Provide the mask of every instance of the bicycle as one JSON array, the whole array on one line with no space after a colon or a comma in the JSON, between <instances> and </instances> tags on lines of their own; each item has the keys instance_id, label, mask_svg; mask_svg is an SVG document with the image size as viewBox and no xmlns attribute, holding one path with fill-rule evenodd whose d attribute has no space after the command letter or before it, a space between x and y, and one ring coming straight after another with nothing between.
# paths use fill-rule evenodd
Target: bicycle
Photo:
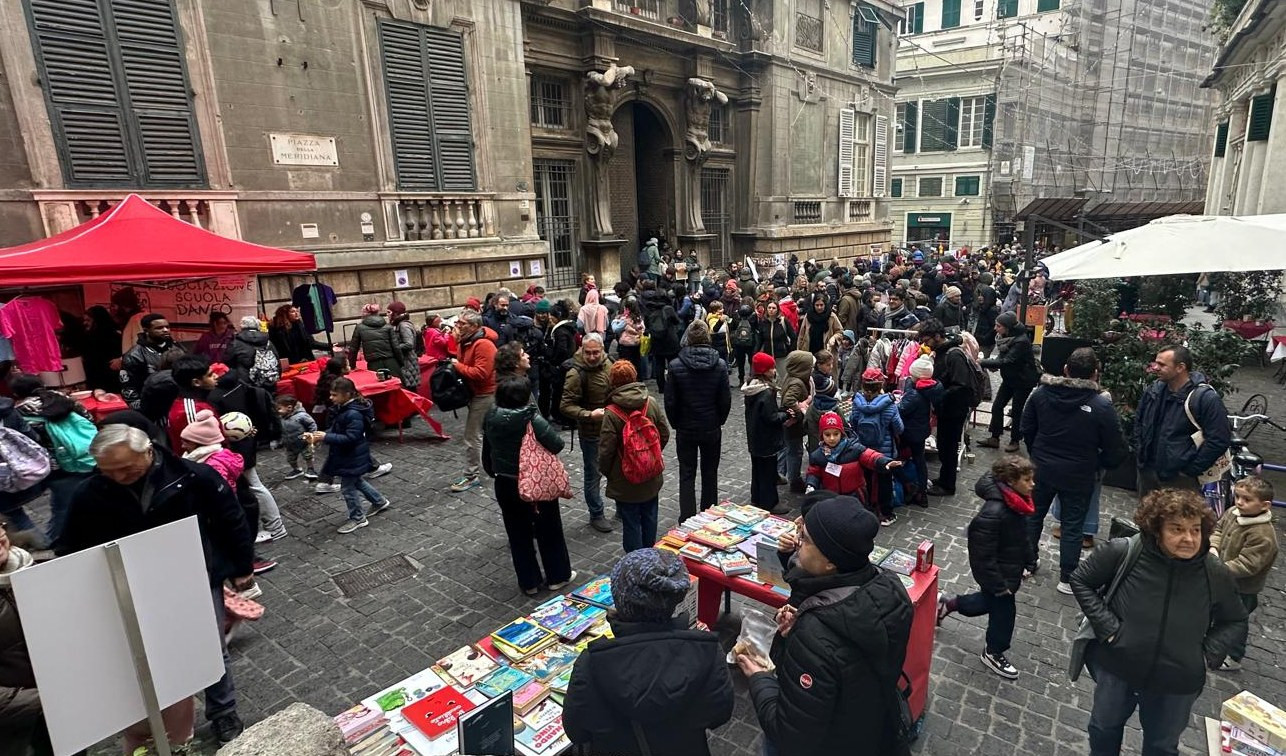
<instances>
[{"instance_id":1,"label":"bicycle","mask_svg":"<svg viewBox=\"0 0 1286 756\"><path fill-rule=\"evenodd\" d=\"M1232 487L1236 482L1252 475L1258 476L1266 471L1286 473L1286 465L1267 462L1259 455L1250 450L1247 438L1261 424L1266 424L1284 433L1286 429L1266 414L1267 398L1259 394L1249 397L1241 412L1258 409L1263 411L1237 415L1228 415L1232 430L1232 441L1229 450L1233 456L1229 475L1217 482L1211 503L1217 515L1221 517L1233 500ZM1286 507L1286 501L1274 499L1272 503L1273 507Z\"/></svg>"}]
</instances>

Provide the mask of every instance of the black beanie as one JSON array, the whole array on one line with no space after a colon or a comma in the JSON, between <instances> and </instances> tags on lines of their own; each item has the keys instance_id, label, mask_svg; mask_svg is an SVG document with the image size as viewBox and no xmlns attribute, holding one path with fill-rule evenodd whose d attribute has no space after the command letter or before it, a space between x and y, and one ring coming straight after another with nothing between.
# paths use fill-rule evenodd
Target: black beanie
<instances>
[{"instance_id":1,"label":"black beanie","mask_svg":"<svg viewBox=\"0 0 1286 756\"><path fill-rule=\"evenodd\" d=\"M852 572L869 563L869 556L874 547L874 539L879 529L879 523L875 515L870 512L854 497L840 496L816 502L804 517L809 537L820 552L842 572Z\"/></svg>"},{"instance_id":2,"label":"black beanie","mask_svg":"<svg viewBox=\"0 0 1286 756\"><path fill-rule=\"evenodd\" d=\"M997 316L995 323L1003 326L1008 329L1013 329L1018 326L1019 322L1017 314L1011 311L1007 311Z\"/></svg>"}]
</instances>

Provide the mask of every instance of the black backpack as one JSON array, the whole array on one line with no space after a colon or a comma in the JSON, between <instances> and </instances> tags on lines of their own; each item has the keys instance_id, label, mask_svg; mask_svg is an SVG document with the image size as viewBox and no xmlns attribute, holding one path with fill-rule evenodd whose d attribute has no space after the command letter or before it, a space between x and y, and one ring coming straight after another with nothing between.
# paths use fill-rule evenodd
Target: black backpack
<instances>
[{"instance_id":1,"label":"black backpack","mask_svg":"<svg viewBox=\"0 0 1286 756\"><path fill-rule=\"evenodd\" d=\"M443 411L453 411L468 406L473 397L473 390L461 374L457 371L454 362L445 362L438 365L431 376L430 385L432 400L437 408Z\"/></svg>"},{"instance_id":2,"label":"black backpack","mask_svg":"<svg viewBox=\"0 0 1286 756\"><path fill-rule=\"evenodd\" d=\"M741 318L731 336L731 341L733 346L741 349L753 349L755 342L755 336L754 329L749 318Z\"/></svg>"},{"instance_id":3,"label":"black backpack","mask_svg":"<svg viewBox=\"0 0 1286 756\"><path fill-rule=\"evenodd\" d=\"M962 347L952 347L952 350L957 350L970 368L971 382L970 386L971 394L970 406L976 409L984 400L988 391L989 379L979 364L969 356L968 352Z\"/></svg>"}]
</instances>

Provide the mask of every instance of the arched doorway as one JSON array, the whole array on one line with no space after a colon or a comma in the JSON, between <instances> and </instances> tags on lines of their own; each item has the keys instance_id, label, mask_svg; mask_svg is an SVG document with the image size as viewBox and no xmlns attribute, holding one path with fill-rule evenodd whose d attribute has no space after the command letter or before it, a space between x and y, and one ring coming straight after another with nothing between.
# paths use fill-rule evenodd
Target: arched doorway
<instances>
[{"instance_id":1,"label":"arched doorway","mask_svg":"<svg viewBox=\"0 0 1286 756\"><path fill-rule=\"evenodd\" d=\"M613 229L627 241L621 250L620 273L622 277L636 264L638 251L644 240L651 236L666 238L674 245L674 167L675 153L672 135L661 114L645 101L633 100L622 104L613 116L613 126L619 136L619 144L611 165L611 206Z\"/></svg>"}]
</instances>

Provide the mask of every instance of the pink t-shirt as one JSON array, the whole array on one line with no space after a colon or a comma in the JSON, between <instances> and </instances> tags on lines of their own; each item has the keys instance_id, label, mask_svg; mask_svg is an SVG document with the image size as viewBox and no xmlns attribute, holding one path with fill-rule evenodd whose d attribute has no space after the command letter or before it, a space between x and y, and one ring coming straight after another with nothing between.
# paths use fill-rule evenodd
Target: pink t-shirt
<instances>
[{"instance_id":1,"label":"pink t-shirt","mask_svg":"<svg viewBox=\"0 0 1286 756\"><path fill-rule=\"evenodd\" d=\"M33 297L19 297L0 308L0 334L11 340L18 364L25 373L48 372L62 371L62 363L56 331L61 328L61 320L56 306L46 299Z\"/></svg>"}]
</instances>

